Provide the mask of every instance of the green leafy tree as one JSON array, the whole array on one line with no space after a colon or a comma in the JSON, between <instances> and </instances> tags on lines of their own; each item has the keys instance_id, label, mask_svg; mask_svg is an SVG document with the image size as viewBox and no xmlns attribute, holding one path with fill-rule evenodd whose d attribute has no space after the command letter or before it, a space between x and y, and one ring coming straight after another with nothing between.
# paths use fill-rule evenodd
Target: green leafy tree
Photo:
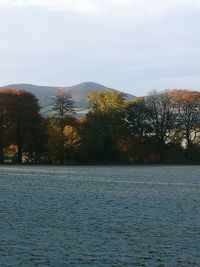
<instances>
[{"instance_id":1,"label":"green leafy tree","mask_svg":"<svg viewBox=\"0 0 200 267\"><path fill-rule=\"evenodd\" d=\"M123 128L122 123L123 112L122 111L126 103L125 100L125 95L112 91L102 91L100 92L93 92L88 95L87 99L89 100L91 109L89 113L87 114L85 123L83 123L82 128L81 134L82 148L83 154L86 160L94 162L113 162L117 160L119 154L118 141L122 133Z\"/></svg>"},{"instance_id":2,"label":"green leafy tree","mask_svg":"<svg viewBox=\"0 0 200 267\"><path fill-rule=\"evenodd\" d=\"M129 157L141 163L147 156L145 147L147 146L147 137L148 139L151 132L151 128L148 117L148 109L144 98L135 98L127 104L127 105L124 112L125 112L125 126L128 130L127 147L127 151L129 151ZM131 150L132 148L132 152L131 154Z\"/></svg>"},{"instance_id":3,"label":"green leafy tree","mask_svg":"<svg viewBox=\"0 0 200 267\"><path fill-rule=\"evenodd\" d=\"M151 128L150 125L148 118L148 109L144 98L135 98L133 101L129 102L125 110L125 114L126 122L128 128L131 134L135 136L136 135L142 140L145 136L151 132Z\"/></svg>"}]
</instances>

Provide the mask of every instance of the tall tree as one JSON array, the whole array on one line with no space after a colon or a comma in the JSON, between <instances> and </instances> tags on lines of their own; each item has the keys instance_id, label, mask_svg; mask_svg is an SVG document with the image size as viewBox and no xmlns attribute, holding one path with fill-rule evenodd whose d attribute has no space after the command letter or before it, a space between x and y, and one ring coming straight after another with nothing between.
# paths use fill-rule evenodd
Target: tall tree
<instances>
[{"instance_id":1,"label":"tall tree","mask_svg":"<svg viewBox=\"0 0 200 267\"><path fill-rule=\"evenodd\" d=\"M53 96L52 95L53 109L54 115L56 119L57 125L60 135L60 149L61 147L60 154L60 163L64 163L65 156L64 139L64 129L67 124L69 124L69 122L72 117L75 113L72 99L71 98L67 93L62 90L57 90Z\"/></svg>"},{"instance_id":2,"label":"tall tree","mask_svg":"<svg viewBox=\"0 0 200 267\"><path fill-rule=\"evenodd\" d=\"M129 150L129 154L131 155L130 147L132 146L134 151L132 151L132 155L133 155L137 154L137 158L139 162L142 162L147 155L145 155L145 148L147 139L151 131L151 127L148 118L148 109L144 98L136 98L134 99L128 103L125 109L125 125L128 130L128 143L127 150Z\"/></svg>"},{"instance_id":3,"label":"tall tree","mask_svg":"<svg viewBox=\"0 0 200 267\"><path fill-rule=\"evenodd\" d=\"M36 143L37 134L41 131L40 130L41 117L39 113L40 108L39 107L37 98L33 95L23 90L5 89L0 89L0 95L3 95L3 100L4 108L6 119L6 131L8 142L16 144L18 149L18 162L21 163L22 161L22 154L23 150L27 150L25 151L29 153L30 158Z\"/></svg>"},{"instance_id":4,"label":"tall tree","mask_svg":"<svg viewBox=\"0 0 200 267\"><path fill-rule=\"evenodd\" d=\"M191 156L191 152L194 146L194 145L199 144L200 140L200 92L195 91L181 90L174 90L170 92L173 101L174 107L176 111L178 116L177 116L179 132L182 138L182 141L185 142L189 153L188 152L189 157Z\"/></svg>"},{"instance_id":5,"label":"tall tree","mask_svg":"<svg viewBox=\"0 0 200 267\"><path fill-rule=\"evenodd\" d=\"M174 117L174 110L169 92L168 91L162 92L152 91L149 95L146 100L146 102L148 110L148 118L152 128L152 132L155 136L157 140L159 151L160 157L160 161L163 161L164 157L164 148L167 141L169 141L170 136L173 130L175 118Z\"/></svg>"},{"instance_id":6,"label":"tall tree","mask_svg":"<svg viewBox=\"0 0 200 267\"><path fill-rule=\"evenodd\" d=\"M22 161L22 155L23 149L26 149L29 153L30 158L31 158L34 151L34 143L36 140L37 135L40 130L40 128L41 118L39 113L40 107L39 109L38 101L35 96L30 93L23 91L21 91L14 95L13 104L13 111L16 111L15 112L12 116L12 122L14 127L15 133L15 138L18 149L18 160L20 164Z\"/></svg>"},{"instance_id":7,"label":"tall tree","mask_svg":"<svg viewBox=\"0 0 200 267\"><path fill-rule=\"evenodd\" d=\"M136 98L129 102L125 110L125 119L128 128L130 132L133 136L138 136L141 141L146 135L150 133L151 129L148 119L148 109L144 98Z\"/></svg>"},{"instance_id":8,"label":"tall tree","mask_svg":"<svg viewBox=\"0 0 200 267\"><path fill-rule=\"evenodd\" d=\"M118 94L117 92L103 91L101 92L93 92L88 95L87 99L89 100L91 109L87 115L86 120L82 125L82 133L81 131L82 142L83 156L84 154L87 160L95 162L112 162L117 160L118 154L118 140L121 134L122 130L122 110L125 105L125 99L124 94Z\"/></svg>"}]
</instances>

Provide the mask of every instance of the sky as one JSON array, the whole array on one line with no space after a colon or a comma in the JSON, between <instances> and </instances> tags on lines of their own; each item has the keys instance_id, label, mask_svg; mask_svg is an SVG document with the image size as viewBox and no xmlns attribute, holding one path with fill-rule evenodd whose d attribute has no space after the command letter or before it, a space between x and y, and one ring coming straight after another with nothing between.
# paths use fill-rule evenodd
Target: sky
<instances>
[{"instance_id":1,"label":"sky","mask_svg":"<svg viewBox=\"0 0 200 267\"><path fill-rule=\"evenodd\" d=\"M87 81L92 81L139 96L144 95L153 89L162 90L176 88L200 90L200 0L194 0L72 0L0 0L0 86L15 83L30 83L39 85L62 86L68 86Z\"/></svg>"}]
</instances>

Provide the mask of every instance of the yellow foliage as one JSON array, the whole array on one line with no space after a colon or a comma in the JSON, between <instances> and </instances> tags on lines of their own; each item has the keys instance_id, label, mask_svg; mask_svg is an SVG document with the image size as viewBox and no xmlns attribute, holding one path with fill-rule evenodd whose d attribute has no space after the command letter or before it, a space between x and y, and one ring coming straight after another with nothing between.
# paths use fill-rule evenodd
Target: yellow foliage
<instances>
[{"instance_id":1,"label":"yellow foliage","mask_svg":"<svg viewBox=\"0 0 200 267\"><path fill-rule=\"evenodd\" d=\"M78 132L75 127L67 125L66 127L65 125L64 132L64 146L66 147L70 146L74 146L78 145L79 141L80 141L80 137Z\"/></svg>"},{"instance_id":2,"label":"yellow foliage","mask_svg":"<svg viewBox=\"0 0 200 267\"><path fill-rule=\"evenodd\" d=\"M114 91L109 91L105 90L103 91L92 91L91 94L90 92L86 98L90 103L91 107L93 111L107 112L113 109L120 108L122 108L125 104L125 94L116 92Z\"/></svg>"}]
</instances>

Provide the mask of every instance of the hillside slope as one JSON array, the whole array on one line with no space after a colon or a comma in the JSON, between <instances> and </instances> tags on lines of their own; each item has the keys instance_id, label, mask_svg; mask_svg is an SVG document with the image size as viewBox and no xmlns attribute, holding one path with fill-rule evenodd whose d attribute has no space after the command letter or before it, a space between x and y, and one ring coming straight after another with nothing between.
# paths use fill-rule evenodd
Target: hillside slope
<instances>
[{"instance_id":1,"label":"hillside slope","mask_svg":"<svg viewBox=\"0 0 200 267\"><path fill-rule=\"evenodd\" d=\"M84 113L85 111L88 107L88 103L85 98L91 91L113 90L117 92L122 92L115 89L106 87L106 86L93 82L84 82L79 84L71 86L66 87L46 86L41 86L30 84L12 84L4 86L4 87L8 88L21 89L25 90L35 95L39 100L40 105L42 108L42 112L45 113L48 111L51 105L51 97L54 93L56 90L60 89L68 93L72 98L75 104L75 107ZM135 97L135 96L126 93L127 99L131 99Z\"/></svg>"}]
</instances>

